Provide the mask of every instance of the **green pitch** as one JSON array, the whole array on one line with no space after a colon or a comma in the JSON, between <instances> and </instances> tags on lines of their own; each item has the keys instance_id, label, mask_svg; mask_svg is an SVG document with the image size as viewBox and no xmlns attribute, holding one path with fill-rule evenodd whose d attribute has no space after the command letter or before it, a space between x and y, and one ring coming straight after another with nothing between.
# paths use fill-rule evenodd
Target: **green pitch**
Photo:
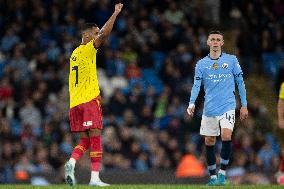
<instances>
[{"instance_id":1,"label":"green pitch","mask_svg":"<svg viewBox=\"0 0 284 189\"><path fill-rule=\"evenodd\" d=\"M128 185L112 185L107 187L103 187L103 188L110 189L197 189L222 188L226 189L233 188L239 189L237 188L254 189L272 189L283 188L283 186L275 185L266 185L268 186L262 185L252 185L232 186L226 186L220 187L222 186L213 187L201 185L185 185L187 184L181 185L174 185L176 184L168 185L159 185L161 184L153 185L154 184L148 185L138 185L140 184L134 185L130 184ZM71 187L67 185L58 185L42 186L22 185L1 185L0 183L0 189L58 189L81 189L100 188L98 187L93 187L86 185L77 185L73 187Z\"/></svg>"}]
</instances>

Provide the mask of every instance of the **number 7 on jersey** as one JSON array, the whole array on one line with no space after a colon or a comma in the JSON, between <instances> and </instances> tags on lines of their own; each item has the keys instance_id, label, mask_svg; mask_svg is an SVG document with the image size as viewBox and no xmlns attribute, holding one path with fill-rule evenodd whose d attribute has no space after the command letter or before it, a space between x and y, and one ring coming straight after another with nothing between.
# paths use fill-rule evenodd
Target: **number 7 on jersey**
<instances>
[{"instance_id":1,"label":"number 7 on jersey","mask_svg":"<svg viewBox=\"0 0 284 189\"><path fill-rule=\"evenodd\" d=\"M78 86L78 66L73 66L72 69L72 71L75 71L76 73L75 88L76 87Z\"/></svg>"}]
</instances>

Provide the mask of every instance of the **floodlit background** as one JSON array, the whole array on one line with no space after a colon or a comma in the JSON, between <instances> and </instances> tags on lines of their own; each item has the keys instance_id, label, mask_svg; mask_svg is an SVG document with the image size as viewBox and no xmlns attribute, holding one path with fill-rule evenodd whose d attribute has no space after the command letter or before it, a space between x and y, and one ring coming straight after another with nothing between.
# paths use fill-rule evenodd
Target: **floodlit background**
<instances>
[{"instance_id":1,"label":"floodlit background","mask_svg":"<svg viewBox=\"0 0 284 189\"><path fill-rule=\"evenodd\" d=\"M277 128L276 104L279 87L284 78L284 3L280 0L202 0L133 0L124 2L124 7L116 22L113 32L103 47L99 49L97 61L100 85L103 98L104 129L103 136L104 150L102 175L105 180L111 183L205 183L207 176L203 140L199 135L199 128L201 119L203 96L198 99L196 114L192 120L187 117L186 112L193 80L194 68L197 60L209 53L206 44L208 32L212 29L223 31L225 42L224 51L237 55L243 69L248 96L249 119L242 123L237 120L233 141L233 153L227 174L234 184L250 183L257 184L276 183L275 174L278 169L281 151L280 142L284 135ZM63 165L68 158L78 138L69 131L68 109L69 105L68 83L69 55L80 42L80 34L78 29L84 21L95 22L101 27L112 13L114 9L114 0L0 0L0 183L63 183ZM77 164L78 181L87 184L90 174L90 165L87 153ZM216 151L220 150L220 141L216 146Z\"/></svg>"}]
</instances>

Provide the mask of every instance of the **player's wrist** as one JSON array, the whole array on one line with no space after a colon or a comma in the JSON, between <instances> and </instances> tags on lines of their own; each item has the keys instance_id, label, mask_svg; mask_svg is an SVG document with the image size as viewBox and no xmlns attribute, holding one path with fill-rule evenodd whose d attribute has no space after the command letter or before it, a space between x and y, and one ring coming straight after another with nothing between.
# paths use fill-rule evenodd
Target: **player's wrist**
<instances>
[{"instance_id":1,"label":"player's wrist","mask_svg":"<svg viewBox=\"0 0 284 189\"><path fill-rule=\"evenodd\" d=\"M120 14L116 11L114 11L112 15L113 17L117 17L118 14Z\"/></svg>"},{"instance_id":2,"label":"player's wrist","mask_svg":"<svg viewBox=\"0 0 284 189\"><path fill-rule=\"evenodd\" d=\"M192 108L196 106L194 105L196 104L192 103L189 102L188 108Z\"/></svg>"}]
</instances>

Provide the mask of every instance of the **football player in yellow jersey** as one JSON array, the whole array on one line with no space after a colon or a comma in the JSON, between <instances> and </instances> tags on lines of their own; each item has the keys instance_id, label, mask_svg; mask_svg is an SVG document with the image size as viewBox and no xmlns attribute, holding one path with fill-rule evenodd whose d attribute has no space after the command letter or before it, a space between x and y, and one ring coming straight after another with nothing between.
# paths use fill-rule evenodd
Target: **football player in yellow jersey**
<instances>
[{"instance_id":1,"label":"football player in yellow jersey","mask_svg":"<svg viewBox=\"0 0 284 189\"><path fill-rule=\"evenodd\" d=\"M277 110L278 108L278 125L280 129L284 129L284 83L283 81L280 88L278 104ZM276 176L277 177L277 181L278 183L283 185L284 183L284 150L282 145L282 152L280 158L280 162L279 171ZM283 146L283 143L282 144Z\"/></svg>"},{"instance_id":2,"label":"football player in yellow jersey","mask_svg":"<svg viewBox=\"0 0 284 189\"><path fill-rule=\"evenodd\" d=\"M74 149L69 160L65 165L65 178L67 183L71 186L75 184L74 170L76 161L82 157L85 151L90 150L91 169L92 169L90 183L90 185L99 186L106 186L110 185L101 181L99 177L99 173L102 157L102 142L101 138L102 122L102 112L100 102L100 93L96 70L96 56L97 50L102 44L111 32L116 18L123 8L123 4L117 3L113 14L100 30L95 24L85 24L84 28L82 28L82 43L73 52L70 58L69 90L70 96L70 110L69 115L71 132L80 132L80 142Z\"/></svg>"}]
</instances>

